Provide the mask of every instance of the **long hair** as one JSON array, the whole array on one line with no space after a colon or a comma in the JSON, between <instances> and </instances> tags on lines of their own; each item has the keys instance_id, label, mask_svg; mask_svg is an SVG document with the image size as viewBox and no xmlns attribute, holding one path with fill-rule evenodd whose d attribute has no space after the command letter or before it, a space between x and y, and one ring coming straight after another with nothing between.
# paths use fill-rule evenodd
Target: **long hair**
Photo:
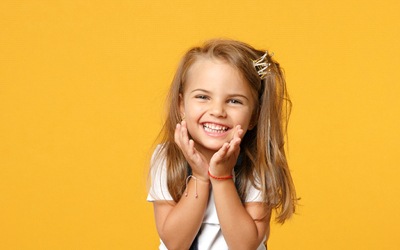
<instances>
[{"instance_id":1,"label":"long hair","mask_svg":"<svg viewBox=\"0 0 400 250\"><path fill-rule=\"evenodd\" d=\"M167 179L168 190L175 202L179 201L185 189L185 180L188 174L186 161L180 149L174 141L174 133L176 126L181 120L179 105L179 95L183 92L187 79L187 74L190 68L198 59L202 58L222 60L236 69L249 85L256 103L252 120L253 128L247 131L241 142L240 164L235 167L236 181L239 196L244 203L246 196L246 191L249 184L262 191L264 201L268 207L277 211L276 221L282 223L294 213L297 199L294 186L287 162L284 145L287 125L291 107L291 102L287 94L284 76L279 64L270 55L266 55L266 61L270 63L266 77L261 80L252 62L264 55L265 51L255 49L249 45L239 41L218 39L208 41L201 47L195 47L187 51L181 60L171 85L167 101L167 118L160 133L161 145L155 156L156 160L166 159Z\"/></svg>"}]
</instances>

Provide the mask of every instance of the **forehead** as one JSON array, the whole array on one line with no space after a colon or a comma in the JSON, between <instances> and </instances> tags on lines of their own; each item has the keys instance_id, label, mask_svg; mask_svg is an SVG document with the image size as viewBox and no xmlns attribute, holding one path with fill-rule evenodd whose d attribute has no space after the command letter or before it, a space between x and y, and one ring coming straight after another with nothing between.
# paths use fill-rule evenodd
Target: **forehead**
<instances>
[{"instance_id":1,"label":"forehead","mask_svg":"<svg viewBox=\"0 0 400 250\"><path fill-rule=\"evenodd\" d=\"M249 88L249 85L239 70L233 66L222 60L216 59L205 58L201 57L196 60L189 68L187 72L185 84L184 88L186 89L193 85L224 85L232 87L240 87Z\"/></svg>"}]
</instances>

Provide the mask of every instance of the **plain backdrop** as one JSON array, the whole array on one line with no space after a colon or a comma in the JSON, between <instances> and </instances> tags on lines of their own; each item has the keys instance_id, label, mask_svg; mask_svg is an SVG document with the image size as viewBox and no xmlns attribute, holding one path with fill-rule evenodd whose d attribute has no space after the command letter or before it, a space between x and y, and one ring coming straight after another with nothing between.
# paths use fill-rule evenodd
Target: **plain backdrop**
<instances>
[{"instance_id":1,"label":"plain backdrop","mask_svg":"<svg viewBox=\"0 0 400 250\"><path fill-rule=\"evenodd\" d=\"M180 57L189 48L211 38L234 38L273 52L285 70L288 88L293 104L289 128L289 161L298 194L301 198L298 214L282 226L273 223L268 249L325 249L398 249L398 235L400 228L400 167L400 117L400 42L400 2L396 0L276 1L156 1L20 0L16 1L2 0L0 4L0 249L156 249L158 245L151 204L146 202L146 180L149 156L164 117L164 99Z\"/></svg>"}]
</instances>

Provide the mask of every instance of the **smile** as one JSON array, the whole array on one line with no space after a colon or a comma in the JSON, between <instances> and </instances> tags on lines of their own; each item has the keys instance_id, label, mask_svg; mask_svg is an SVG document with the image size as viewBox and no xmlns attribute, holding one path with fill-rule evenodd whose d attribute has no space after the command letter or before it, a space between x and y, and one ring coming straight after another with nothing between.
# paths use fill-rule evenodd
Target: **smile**
<instances>
[{"instance_id":1,"label":"smile","mask_svg":"<svg viewBox=\"0 0 400 250\"><path fill-rule=\"evenodd\" d=\"M229 128L229 127L224 126L211 123L205 123L204 122L203 127L206 132L215 133L222 133L226 132Z\"/></svg>"}]
</instances>

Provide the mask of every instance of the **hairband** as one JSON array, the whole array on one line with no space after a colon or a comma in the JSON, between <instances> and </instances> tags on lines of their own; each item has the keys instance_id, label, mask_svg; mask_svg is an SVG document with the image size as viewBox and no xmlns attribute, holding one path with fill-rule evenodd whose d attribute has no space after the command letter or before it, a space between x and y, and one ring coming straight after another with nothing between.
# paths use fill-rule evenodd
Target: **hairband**
<instances>
[{"instance_id":1,"label":"hairband","mask_svg":"<svg viewBox=\"0 0 400 250\"><path fill-rule=\"evenodd\" d=\"M257 72L260 77L260 79L264 79L270 70L267 70L271 63L267 62L266 58L268 54L268 51L266 51L264 55L259 58L255 60L253 60L253 65L255 68Z\"/></svg>"}]
</instances>

